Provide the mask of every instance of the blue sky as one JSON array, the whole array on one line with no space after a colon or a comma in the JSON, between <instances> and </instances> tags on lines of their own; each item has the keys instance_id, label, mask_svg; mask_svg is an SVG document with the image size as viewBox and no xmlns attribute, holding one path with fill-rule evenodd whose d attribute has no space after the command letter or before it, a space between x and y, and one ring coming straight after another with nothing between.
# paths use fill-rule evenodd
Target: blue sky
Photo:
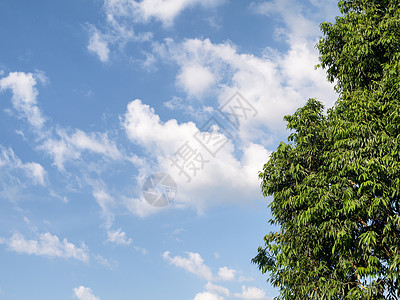
<instances>
[{"instance_id":1,"label":"blue sky","mask_svg":"<svg viewBox=\"0 0 400 300\"><path fill-rule=\"evenodd\" d=\"M335 1L310 0L306 1L275 0L269 1L215 0L99 0L41 1L1 0L0 8L0 299L77 299L81 300L132 299L214 300L227 299L272 299L278 293L250 261L255 255L264 235L274 229L267 222L271 216L267 206L269 200L261 196L257 175L270 154L287 135L282 116L292 113L309 98L316 97L328 107L334 103L336 97L322 70L313 70L319 59L315 47L319 34L318 23L333 20L338 13ZM151 206L142 190L147 178L159 173L168 174L176 185L176 196L166 199L172 203L162 207ZM157 197L163 193L164 185L149 191Z\"/></svg>"}]
</instances>

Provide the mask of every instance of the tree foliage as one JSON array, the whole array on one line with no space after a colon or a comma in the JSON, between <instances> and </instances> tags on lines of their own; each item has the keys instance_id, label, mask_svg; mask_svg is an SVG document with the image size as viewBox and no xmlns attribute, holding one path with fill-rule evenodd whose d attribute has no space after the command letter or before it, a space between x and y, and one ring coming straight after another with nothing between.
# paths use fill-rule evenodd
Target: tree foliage
<instances>
[{"instance_id":1,"label":"tree foliage","mask_svg":"<svg viewBox=\"0 0 400 300\"><path fill-rule=\"evenodd\" d=\"M273 217L271 223L279 226L280 231L268 233L264 238L266 246L258 248L258 254L253 260L263 272L270 273L269 281L275 286L280 288L280 299L399 299L400 293L400 1L390 0L385 1L349 0L338 3L342 15L336 18L335 23L321 23L322 36L317 46L320 52L320 66L326 69L328 80L336 83L335 87L339 97L334 107L324 115L323 105L315 99L308 100L307 104L285 119L293 133L288 137L288 143L281 143L273 153L260 174L263 196L274 195L270 205Z\"/></svg>"}]
</instances>

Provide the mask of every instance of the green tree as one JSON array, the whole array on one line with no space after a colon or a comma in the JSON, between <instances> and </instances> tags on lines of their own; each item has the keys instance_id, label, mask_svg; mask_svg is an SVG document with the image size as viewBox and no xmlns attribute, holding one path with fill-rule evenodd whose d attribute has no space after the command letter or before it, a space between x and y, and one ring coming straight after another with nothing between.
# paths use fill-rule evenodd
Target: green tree
<instances>
[{"instance_id":1,"label":"green tree","mask_svg":"<svg viewBox=\"0 0 400 300\"><path fill-rule=\"evenodd\" d=\"M317 46L320 52L320 66L326 69L328 81L335 82L338 99L334 107L324 115L322 104L312 98L292 116L285 116L288 126L293 132L288 139L289 143L281 143L273 153L260 174L263 196L274 196L270 206L273 218L269 221L281 230L265 235L265 246L258 249L258 255L252 260L262 271L270 274L269 281L280 290L280 299L399 299L400 295L400 35L400 1L390 0L351 0L338 3L342 15L336 18L335 23L322 23L320 27L323 34Z\"/></svg>"}]
</instances>

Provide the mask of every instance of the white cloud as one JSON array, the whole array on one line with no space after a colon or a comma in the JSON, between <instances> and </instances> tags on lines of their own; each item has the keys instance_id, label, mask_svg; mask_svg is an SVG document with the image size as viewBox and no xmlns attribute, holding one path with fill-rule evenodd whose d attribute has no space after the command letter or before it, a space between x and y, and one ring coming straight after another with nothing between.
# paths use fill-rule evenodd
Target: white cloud
<instances>
[{"instance_id":1,"label":"white cloud","mask_svg":"<svg viewBox=\"0 0 400 300\"><path fill-rule=\"evenodd\" d=\"M193 274L202 279L210 281L231 281L235 280L236 270L230 269L227 266L219 268L217 275L213 275L211 269L205 264L203 259L199 253L187 252L187 257L183 257L179 256L172 257L167 250L163 255L164 260L177 267L182 268L187 271ZM217 291L211 288L218 288L210 283L206 286L208 286L210 291Z\"/></svg>"},{"instance_id":2,"label":"white cloud","mask_svg":"<svg viewBox=\"0 0 400 300\"><path fill-rule=\"evenodd\" d=\"M38 108L36 99L38 94L36 87L37 81L36 83L35 75L31 73L16 72L12 72L6 77L0 79L0 92L9 88L12 92L12 101L14 109L19 113L21 117L27 119L30 124L36 129L41 129L45 121L43 117L39 108ZM40 79L42 76L40 74Z\"/></svg>"},{"instance_id":3,"label":"white cloud","mask_svg":"<svg viewBox=\"0 0 400 300\"><path fill-rule=\"evenodd\" d=\"M237 298L249 300L265 300L270 299L265 295L265 291L255 287L250 287L242 286L242 292L240 293L235 293L233 296Z\"/></svg>"},{"instance_id":4,"label":"white cloud","mask_svg":"<svg viewBox=\"0 0 400 300\"><path fill-rule=\"evenodd\" d=\"M88 134L78 129L76 129L74 133L70 136L65 133L62 134L63 138L65 139L68 144L72 145L78 149L83 151L85 150L89 151L93 153L100 154L106 157L109 157L113 159L121 159L121 154L114 143L110 142L106 133L92 133Z\"/></svg>"},{"instance_id":5,"label":"white cloud","mask_svg":"<svg viewBox=\"0 0 400 300\"><path fill-rule=\"evenodd\" d=\"M134 249L139 252L143 255L147 255L148 254L148 250L142 247L136 246L134 246Z\"/></svg>"},{"instance_id":6,"label":"white cloud","mask_svg":"<svg viewBox=\"0 0 400 300\"><path fill-rule=\"evenodd\" d=\"M107 231L107 235L108 237L107 242L115 243L119 245L129 245L132 243L132 239L127 237L125 232L124 232L120 229L118 229L113 231L111 230Z\"/></svg>"},{"instance_id":7,"label":"white cloud","mask_svg":"<svg viewBox=\"0 0 400 300\"><path fill-rule=\"evenodd\" d=\"M47 232L47 233L40 234L38 240L28 240L20 233L14 233L11 237L7 239L3 238L0 240L0 244L6 244L10 250L14 251L18 253L22 253L32 255L52 257L73 258L81 261L86 263L89 262L89 256L88 251L86 246L83 242L80 247L78 247L71 243L66 239L60 241L58 237Z\"/></svg>"},{"instance_id":8,"label":"white cloud","mask_svg":"<svg viewBox=\"0 0 400 300\"><path fill-rule=\"evenodd\" d=\"M96 54L103 63L110 61L111 49L112 46L117 46L119 50L123 49L126 44L131 41L142 42L150 40L152 37L152 33L147 32L136 34L133 29L132 25L121 20L116 16L107 12L106 25L103 31L90 24L86 26L89 34L89 40L87 48L89 52Z\"/></svg>"},{"instance_id":9,"label":"white cloud","mask_svg":"<svg viewBox=\"0 0 400 300\"><path fill-rule=\"evenodd\" d=\"M194 4L201 3L201 1L195 0L143 0L138 5L140 13L142 17L146 21L153 17L161 21L165 25L170 26L175 18L187 7Z\"/></svg>"},{"instance_id":10,"label":"white cloud","mask_svg":"<svg viewBox=\"0 0 400 300\"><path fill-rule=\"evenodd\" d=\"M28 175L32 178L33 178L35 184L38 183L42 185L45 185L45 180L46 172L43 167L40 164L32 162L30 163L26 163L23 167L26 171Z\"/></svg>"},{"instance_id":11,"label":"white cloud","mask_svg":"<svg viewBox=\"0 0 400 300\"><path fill-rule=\"evenodd\" d=\"M128 0L105 0L103 7L105 14L105 23L101 30L90 24L86 26L89 33L89 42L87 47L88 51L96 54L102 62L108 62L110 58L110 46L116 46L120 51L129 41L142 42L151 40L154 35L150 32L145 32L135 33L134 26L139 23L147 23L153 20L161 22L164 27L168 27L172 26L175 19L185 10L191 7L201 7L206 9L218 6L226 0L144 0L140 1ZM154 62L154 57L150 54L146 54L146 59L144 63L144 67L148 68L152 66Z\"/></svg>"},{"instance_id":12,"label":"white cloud","mask_svg":"<svg viewBox=\"0 0 400 300\"><path fill-rule=\"evenodd\" d=\"M205 287L206 290L212 293L223 295L227 297L231 296L230 295L230 290L225 287L218 285L213 284L210 282L208 282Z\"/></svg>"},{"instance_id":13,"label":"white cloud","mask_svg":"<svg viewBox=\"0 0 400 300\"><path fill-rule=\"evenodd\" d=\"M180 73L177 77L177 84L184 89L187 94L191 96L197 97L201 96L209 89L211 85L215 83L215 78L212 72L208 68L198 65L187 65L182 68Z\"/></svg>"},{"instance_id":14,"label":"white cloud","mask_svg":"<svg viewBox=\"0 0 400 300\"><path fill-rule=\"evenodd\" d=\"M99 58L102 62L107 62L109 59L110 50L108 46L108 42L96 28L92 28L91 33L91 34L87 48L89 51L95 53Z\"/></svg>"},{"instance_id":15,"label":"white cloud","mask_svg":"<svg viewBox=\"0 0 400 300\"><path fill-rule=\"evenodd\" d=\"M166 261L191 273L202 279L209 280L213 280L213 275L209 267L204 264L204 260L202 258L199 253L187 252L187 258L178 256L171 257L169 252L167 251L163 253L163 257Z\"/></svg>"},{"instance_id":16,"label":"white cloud","mask_svg":"<svg viewBox=\"0 0 400 300\"><path fill-rule=\"evenodd\" d=\"M219 296L216 294L215 294L208 292L197 293L193 300L224 300L224 297Z\"/></svg>"},{"instance_id":17,"label":"white cloud","mask_svg":"<svg viewBox=\"0 0 400 300\"><path fill-rule=\"evenodd\" d=\"M318 24L314 24L315 16L310 15L306 16L304 13L304 9L301 9L301 4L297 4L296 2L285 0L274 0L272 1L257 3L251 3L250 6L251 11L256 14L263 14L269 17L273 16L285 24L285 28L279 27L276 29L276 33L281 35L290 41L296 40L298 41L307 38L314 38L318 33ZM293 7L289 11L288 7Z\"/></svg>"},{"instance_id":18,"label":"white cloud","mask_svg":"<svg viewBox=\"0 0 400 300\"><path fill-rule=\"evenodd\" d=\"M69 161L79 160L83 152L87 152L97 154L104 158L115 160L123 159L123 156L118 149L114 142L111 141L106 133L93 132L91 133L86 133L76 128L72 133L64 129L60 128L56 130L57 137L53 136L46 139L39 148L49 154L54 159L54 165L56 165L59 170L64 170L64 164Z\"/></svg>"},{"instance_id":19,"label":"white cloud","mask_svg":"<svg viewBox=\"0 0 400 300\"><path fill-rule=\"evenodd\" d=\"M114 142L110 141L107 133L101 133L97 132L87 133L79 129L71 130L60 128L50 128L44 129L43 125L45 120L37 104L38 91L36 87L37 82L36 79L43 83L49 82L43 71L37 71L37 73L12 72L6 77L0 79L0 90L10 89L12 92L12 101L14 109L19 113L20 117L26 119L39 138L40 142L38 148L48 153L53 159L55 164L59 170L64 170L64 163L67 161L80 159L83 152L88 152L100 155L104 158L115 160L125 159L130 160L128 157L123 157ZM29 174L40 184L44 184L45 180L45 172L43 168L36 163L30 163L23 166L28 174Z\"/></svg>"},{"instance_id":20,"label":"white cloud","mask_svg":"<svg viewBox=\"0 0 400 300\"><path fill-rule=\"evenodd\" d=\"M140 217L143 218L161 211L160 210L160 209L156 207L152 206L141 196L138 197L140 198L122 196L122 203L131 213Z\"/></svg>"},{"instance_id":21,"label":"white cloud","mask_svg":"<svg viewBox=\"0 0 400 300\"><path fill-rule=\"evenodd\" d=\"M100 298L93 295L93 291L89 288L82 286L77 287L79 288L74 288L73 290L75 294L76 297L80 300L100 300Z\"/></svg>"},{"instance_id":22,"label":"white cloud","mask_svg":"<svg viewBox=\"0 0 400 300\"><path fill-rule=\"evenodd\" d=\"M142 67L149 72L156 71L157 69L156 65L157 61L157 60L153 54L148 52L145 52L144 54L146 58L143 60L141 62Z\"/></svg>"},{"instance_id":23,"label":"white cloud","mask_svg":"<svg viewBox=\"0 0 400 300\"><path fill-rule=\"evenodd\" d=\"M114 220L114 215L112 211L112 210L117 204L114 198L105 191L102 188L99 183L95 182L97 183L92 183L94 189L93 194L93 196L96 200L101 209L103 219L104 217L106 222L105 226L108 230L111 227Z\"/></svg>"},{"instance_id":24,"label":"white cloud","mask_svg":"<svg viewBox=\"0 0 400 300\"><path fill-rule=\"evenodd\" d=\"M315 14L315 9L332 15L336 5L336 1L311 1L315 7L306 7L288 0L272 0L274 1L252 3L249 8L255 13L276 16L283 21L282 26L276 29L288 45L288 51L282 52L266 47L261 56L240 52L232 42L213 43L208 39L188 39L181 41L166 39L163 43L153 43L153 52L156 57L161 57L160 61L168 61L176 64L181 68L176 75L177 85L183 88L187 95L202 100L207 96L214 94L218 99L220 105L226 102L235 91L239 91L257 110L258 114L240 125L240 138L244 141L260 140L264 145L275 145L278 140L285 130L284 115L291 114L309 98L315 97L330 107L337 98L332 85L326 79L325 71L321 69L315 70L314 66L319 63L318 58L318 52L315 46L319 37L318 24L323 13ZM203 91L209 92L206 96Z\"/></svg>"},{"instance_id":25,"label":"white cloud","mask_svg":"<svg viewBox=\"0 0 400 300\"><path fill-rule=\"evenodd\" d=\"M253 140L262 137L264 145L275 141L265 134L266 132L275 137L284 131L283 115L292 113L310 97L316 97L330 105L334 102L335 98L332 85L326 82L324 70L315 70L314 66L318 63L318 55L314 47L316 40L306 39L297 37L289 40L290 47L288 53L281 53L269 49L265 49L265 54L261 57L245 53L241 53L237 50L236 46L229 42L214 44L208 39L187 39L180 43L167 38L163 44L154 44L153 53L165 60L174 62L181 68L176 77L178 85L183 87L189 96L201 99L205 89L210 92L209 86L217 86L211 92L216 94L220 105L224 104L238 90L259 113L254 117L242 123L240 127L240 137L244 140ZM195 76L182 76L196 72L188 72L194 66L200 70L204 70L213 76L198 76L207 79L195 81ZM187 82L182 79L187 77Z\"/></svg>"},{"instance_id":26,"label":"white cloud","mask_svg":"<svg viewBox=\"0 0 400 300\"><path fill-rule=\"evenodd\" d=\"M210 106L195 107L193 106L188 104L187 101L179 97L173 96L172 99L167 101L163 103L163 105L171 110L179 110L186 114L190 116L195 120L200 121L206 122L208 117L209 119L209 115L216 111L215 110L214 108Z\"/></svg>"},{"instance_id":27,"label":"white cloud","mask_svg":"<svg viewBox=\"0 0 400 300\"><path fill-rule=\"evenodd\" d=\"M242 286L242 292L240 293L232 293L225 287L218 285L213 284L209 281L205 286L206 290L213 295L222 295L226 297L233 298L237 298L247 300L269 300L272 298L267 297L264 290L254 287L250 287Z\"/></svg>"},{"instance_id":28,"label":"white cloud","mask_svg":"<svg viewBox=\"0 0 400 300\"><path fill-rule=\"evenodd\" d=\"M94 257L97 262L111 270L113 270L117 268L118 267L118 263L114 261L112 263L107 259L100 255L97 255Z\"/></svg>"},{"instance_id":29,"label":"white cloud","mask_svg":"<svg viewBox=\"0 0 400 300\"><path fill-rule=\"evenodd\" d=\"M40 84L47 85L50 81L50 80L47 76L45 71L39 69L35 69L34 78L38 80Z\"/></svg>"},{"instance_id":30,"label":"white cloud","mask_svg":"<svg viewBox=\"0 0 400 300\"><path fill-rule=\"evenodd\" d=\"M243 154L239 161L235 156L233 142L221 134L214 135L228 142L223 146L214 159L193 136L199 130L195 124L191 122L179 124L175 119L162 122L152 108L137 99L128 104L127 112L122 119L122 124L129 139L133 142L142 146L149 154L146 159L153 160L154 167L158 168L171 175L177 183L179 196L175 201L175 205L182 207L190 206L196 208L200 213L210 205L217 205L221 203L228 203L248 201L259 197L259 183L257 174L263 163L268 159L269 153L263 146L257 144L249 143L239 147ZM206 162L201 170L195 172L187 170L192 177L191 183L187 183L188 179L176 166L171 163L171 159L185 143L202 155ZM137 199L127 199L124 204L134 213L142 216L158 211L146 203L141 197ZM144 179L151 173L152 167L141 172L145 175L140 178L138 186L142 186Z\"/></svg>"},{"instance_id":31,"label":"white cloud","mask_svg":"<svg viewBox=\"0 0 400 300\"><path fill-rule=\"evenodd\" d=\"M303 40L305 39L314 40L320 33L318 27L319 23L323 21L329 21L325 18L331 18L338 14L337 1L331 0L326 1L314 0L309 1L311 5L306 6L298 2L294 2L290 0L270 0L272 1L258 2L252 2L249 7L252 12L256 14L260 14L275 18L283 23L285 27L277 27L275 30L290 42ZM314 13L316 8L320 13Z\"/></svg>"},{"instance_id":32,"label":"white cloud","mask_svg":"<svg viewBox=\"0 0 400 300\"><path fill-rule=\"evenodd\" d=\"M240 277L239 275L238 282L250 282L256 280L252 277L248 277L241 275Z\"/></svg>"},{"instance_id":33,"label":"white cloud","mask_svg":"<svg viewBox=\"0 0 400 300\"><path fill-rule=\"evenodd\" d=\"M218 275L221 280L231 281L235 279L236 271L237 270L231 269L230 269L225 266L226 267L223 267L219 268Z\"/></svg>"},{"instance_id":34,"label":"white cloud","mask_svg":"<svg viewBox=\"0 0 400 300\"><path fill-rule=\"evenodd\" d=\"M207 8L214 7L219 5L224 1L218 0L144 0L140 1L124 0L105 0L104 5L107 13L120 17L128 17L133 19L132 22L147 22L154 18L162 22L164 26L171 26L175 18L182 13L182 11L190 7L197 5Z\"/></svg>"},{"instance_id":35,"label":"white cloud","mask_svg":"<svg viewBox=\"0 0 400 300\"><path fill-rule=\"evenodd\" d=\"M60 171L65 171L64 163L69 160L78 160L81 154L64 140L62 139L49 138L40 145L38 149L44 150L49 155L53 158L54 164Z\"/></svg>"},{"instance_id":36,"label":"white cloud","mask_svg":"<svg viewBox=\"0 0 400 300\"><path fill-rule=\"evenodd\" d=\"M250 11L255 14L262 14L268 16L272 15L271 14L274 10L275 9L274 4L273 2L251 2L249 6Z\"/></svg>"},{"instance_id":37,"label":"white cloud","mask_svg":"<svg viewBox=\"0 0 400 300\"><path fill-rule=\"evenodd\" d=\"M35 162L23 163L20 158L17 157L14 152L11 148L7 149L0 145L0 168L5 167L12 169L16 169L23 170L26 176L32 179L33 184L39 184L44 186L46 183L46 179L47 173L43 167L38 163Z\"/></svg>"},{"instance_id":38,"label":"white cloud","mask_svg":"<svg viewBox=\"0 0 400 300\"><path fill-rule=\"evenodd\" d=\"M180 124L174 119L170 120L165 123L162 123L158 115L155 114L154 109L149 106L144 104L138 98L128 104L126 113L123 119L123 126L128 137L133 141L147 148L151 151L153 155L163 155L173 153L178 148L185 137L191 136L196 133L197 129L195 124L191 122L182 124Z\"/></svg>"}]
</instances>

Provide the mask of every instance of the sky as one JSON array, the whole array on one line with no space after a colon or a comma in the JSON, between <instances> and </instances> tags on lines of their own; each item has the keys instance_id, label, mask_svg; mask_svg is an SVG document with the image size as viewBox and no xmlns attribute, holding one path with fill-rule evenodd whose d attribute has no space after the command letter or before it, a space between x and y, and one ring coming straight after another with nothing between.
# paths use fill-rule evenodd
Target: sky
<instances>
[{"instance_id":1,"label":"sky","mask_svg":"<svg viewBox=\"0 0 400 300\"><path fill-rule=\"evenodd\" d=\"M247 1L243 0L0 0L0 299L59 300L160 300L272 299L279 293L251 261L267 233L276 229L269 224L271 198L262 197L258 175L273 150L289 135L282 117L294 112L310 98L316 98L331 108L337 97L323 70L313 68L319 61L315 46L320 35L319 24L324 21L333 21L338 12L336 1L310 0Z\"/></svg>"}]
</instances>

